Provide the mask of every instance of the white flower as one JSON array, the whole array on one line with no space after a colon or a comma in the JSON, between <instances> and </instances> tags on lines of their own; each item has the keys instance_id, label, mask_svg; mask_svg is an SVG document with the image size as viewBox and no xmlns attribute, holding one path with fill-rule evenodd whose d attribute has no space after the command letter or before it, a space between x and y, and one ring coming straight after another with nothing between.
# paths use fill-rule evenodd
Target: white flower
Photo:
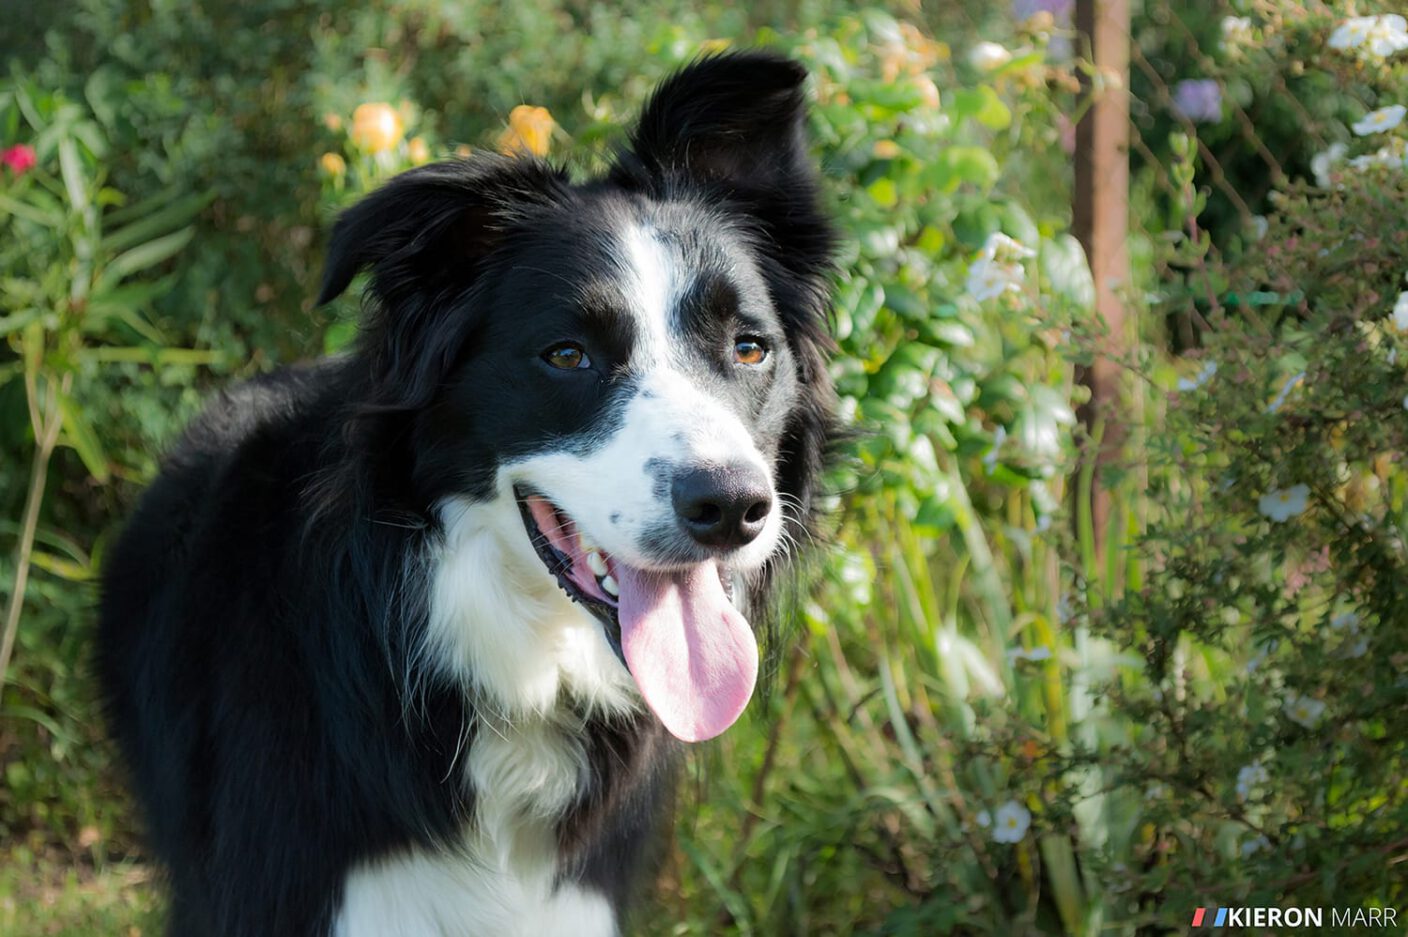
<instances>
[{"instance_id":1,"label":"white flower","mask_svg":"<svg viewBox=\"0 0 1408 937\"><path fill-rule=\"evenodd\" d=\"M1181 392L1191 391L1202 387L1216 374L1218 366L1216 362L1208 361L1194 378L1180 378L1177 383L1177 389Z\"/></svg>"},{"instance_id":2,"label":"white flower","mask_svg":"<svg viewBox=\"0 0 1408 937\"><path fill-rule=\"evenodd\" d=\"M1251 219L1251 227L1254 240L1259 241L1265 237L1269 229L1269 221L1265 215L1254 215Z\"/></svg>"},{"instance_id":3,"label":"white flower","mask_svg":"<svg viewBox=\"0 0 1408 937\"><path fill-rule=\"evenodd\" d=\"M1259 835L1248 840L1241 845L1240 850L1241 856L1245 858L1251 856L1257 852L1270 847L1270 840L1264 835Z\"/></svg>"},{"instance_id":4,"label":"white flower","mask_svg":"<svg viewBox=\"0 0 1408 937\"><path fill-rule=\"evenodd\" d=\"M1405 169L1405 150L1403 141L1394 138L1388 145L1383 146L1371 153L1361 155L1348 160L1348 165L1357 171L1363 172L1379 167L1387 167L1393 169Z\"/></svg>"},{"instance_id":5,"label":"white flower","mask_svg":"<svg viewBox=\"0 0 1408 937\"><path fill-rule=\"evenodd\" d=\"M1402 332L1408 332L1408 291L1399 293L1394 305L1392 315L1392 321L1395 329Z\"/></svg>"},{"instance_id":6,"label":"white flower","mask_svg":"<svg viewBox=\"0 0 1408 937\"><path fill-rule=\"evenodd\" d=\"M1254 40L1251 17L1239 16L1225 16L1221 22L1221 35L1224 48L1231 49L1237 46L1251 44Z\"/></svg>"},{"instance_id":7,"label":"white flower","mask_svg":"<svg viewBox=\"0 0 1408 937\"><path fill-rule=\"evenodd\" d=\"M1281 409L1290 393L1305 377L1305 372L1301 371L1289 377L1285 382L1272 403L1268 405L1266 413L1276 413Z\"/></svg>"},{"instance_id":8,"label":"white flower","mask_svg":"<svg viewBox=\"0 0 1408 937\"><path fill-rule=\"evenodd\" d=\"M969 53L969 63L981 71L991 71L1001 67L1012 59L1012 53L1000 44L988 41L978 42Z\"/></svg>"},{"instance_id":9,"label":"white flower","mask_svg":"<svg viewBox=\"0 0 1408 937\"><path fill-rule=\"evenodd\" d=\"M1357 49L1362 57L1386 57L1408 47L1408 21L1396 14L1354 17L1340 24L1333 32L1327 42L1331 48L1344 50Z\"/></svg>"},{"instance_id":10,"label":"white flower","mask_svg":"<svg viewBox=\"0 0 1408 937\"><path fill-rule=\"evenodd\" d=\"M1035 252L1004 234L994 233L988 237L977 260L970 266L966 286L967 290L979 303L1011 291L1020 291L1025 277L1022 260L1035 256Z\"/></svg>"},{"instance_id":11,"label":"white flower","mask_svg":"<svg viewBox=\"0 0 1408 937\"><path fill-rule=\"evenodd\" d=\"M1044 645L1038 645L1029 650L1021 647L1010 649L1007 653L1009 662L1026 661L1037 662L1047 660L1052 657L1051 649Z\"/></svg>"},{"instance_id":12,"label":"white flower","mask_svg":"<svg viewBox=\"0 0 1408 937\"><path fill-rule=\"evenodd\" d=\"M1330 171L1343 160L1348 150L1347 143L1337 142L1332 144L1329 148L1313 157L1311 161L1311 169L1317 185L1322 188L1327 188L1331 185Z\"/></svg>"},{"instance_id":13,"label":"white flower","mask_svg":"<svg viewBox=\"0 0 1408 937\"><path fill-rule=\"evenodd\" d=\"M1241 768L1237 777L1236 790L1239 801L1247 801L1253 789L1259 785L1264 784L1269 780L1269 774L1264 766L1257 761Z\"/></svg>"},{"instance_id":14,"label":"white flower","mask_svg":"<svg viewBox=\"0 0 1408 937\"><path fill-rule=\"evenodd\" d=\"M1024 837L1030 825L1031 815L1029 811L1015 800L1011 800L998 807L993 816L993 841L1001 843L1017 843Z\"/></svg>"},{"instance_id":15,"label":"white flower","mask_svg":"<svg viewBox=\"0 0 1408 937\"><path fill-rule=\"evenodd\" d=\"M1380 57L1386 57L1408 47L1408 23L1403 16L1396 14L1378 15L1368 37L1367 48L1371 54Z\"/></svg>"},{"instance_id":16,"label":"white flower","mask_svg":"<svg viewBox=\"0 0 1408 937\"><path fill-rule=\"evenodd\" d=\"M1165 785L1159 782L1154 782L1147 787L1144 793L1144 797L1146 801L1155 802L1162 800L1167 794L1167 789Z\"/></svg>"},{"instance_id":17,"label":"white flower","mask_svg":"<svg viewBox=\"0 0 1408 937\"><path fill-rule=\"evenodd\" d=\"M986 829L991 826L992 820L989 810L983 809L976 814L975 819L979 827Z\"/></svg>"},{"instance_id":18,"label":"white flower","mask_svg":"<svg viewBox=\"0 0 1408 937\"><path fill-rule=\"evenodd\" d=\"M1258 504L1259 512L1278 524L1304 512L1307 507L1309 490L1306 484L1298 484L1289 488L1273 490L1260 498Z\"/></svg>"},{"instance_id":19,"label":"white flower","mask_svg":"<svg viewBox=\"0 0 1408 937\"><path fill-rule=\"evenodd\" d=\"M1325 711L1327 705L1323 702L1313 698L1296 695L1292 695L1284 701L1283 710L1288 718L1306 728L1314 728L1319 722Z\"/></svg>"},{"instance_id":20,"label":"white flower","mask_svg":"<svg viewBox=\"0 0 1408 937\"><path fill-rule=\"evenodd\" d=\"M1350 18L1339 25L1332 33L1328 40L1329 47L1336 49L1348 49L1357 48L1363 45L1367 39L1375 18L1371 16Z\"/></svg>"},{"instance_id":21,"label":"white flower","mask_svg":"<svg viewBox=\"0 0 1408 937\"><path fill-rule=\"evenodd\" d=\"M1386 131L1396 128L1402 121L1408 108L1400 104L1395 104L1372 111L1350 126L1356 135L1363 136Z\"/></svg>"},{"instance_id":22,"label":"white flower","mask_svg":"<svg viewBox=\"0 0 1408 937\"><path fill-rule=\"evenodd\" d=\"M1006 269L984 258L979 258L970 268L966 283L966 289L977 301L982 302L997 297L1010 290L1020 290L1020 281L1011 277Z\"/></svg>"}]
</instances>

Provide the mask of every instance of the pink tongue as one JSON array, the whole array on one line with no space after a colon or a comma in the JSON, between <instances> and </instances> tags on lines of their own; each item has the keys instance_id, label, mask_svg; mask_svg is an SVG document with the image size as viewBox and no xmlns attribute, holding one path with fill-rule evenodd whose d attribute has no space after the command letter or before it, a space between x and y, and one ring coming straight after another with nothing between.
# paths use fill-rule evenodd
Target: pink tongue
<instances>
[{"instance_id":1,"label":"pink tongue","mask_svg":"<svg viewBox=\"0 0 1408 937\"><path fill-rule=\"evenodd\" d=\"M755 637L746 619L730 604L713 563L705 563L675 574L647 573L619 564L614 570L620 589L619 616L624 656L643 697L666 728L686 743L706 740L719 735L735 722L751 696L757 675L758 655Z\"/></svg>"}]
</instances>

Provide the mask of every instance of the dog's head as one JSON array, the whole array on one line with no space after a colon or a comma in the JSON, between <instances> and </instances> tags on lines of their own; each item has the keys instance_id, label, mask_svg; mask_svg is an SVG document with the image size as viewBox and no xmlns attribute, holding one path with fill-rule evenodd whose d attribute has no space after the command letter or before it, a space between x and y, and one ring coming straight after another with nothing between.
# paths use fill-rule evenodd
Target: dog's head
<instances>
[{"instance_id":1,"label":"dog's head","mask_svg":"<svg viewBox=\"0 0 1408 937\"><path fill-rule=\"evenodd\" d=\"M657 715L681 739L710 738L734 720L751 694L757 666L756 640L743 614L793 541L809 528L831 423L832 393L824 361L833 233L822 211L804 140L804 70L789 60L760 52L703 59L673 76L650 98L629 143L606 176L577 185L539 160L488 156L428 166L405 173L346 213L335 228L321 301L331 300L365 267L370 269L372 302L356 354L366 368L369 407L405 422L415 485L430 504L449 497L518 499L526 535L561 588L596 615Z\"/></svg>"}]
</instances>

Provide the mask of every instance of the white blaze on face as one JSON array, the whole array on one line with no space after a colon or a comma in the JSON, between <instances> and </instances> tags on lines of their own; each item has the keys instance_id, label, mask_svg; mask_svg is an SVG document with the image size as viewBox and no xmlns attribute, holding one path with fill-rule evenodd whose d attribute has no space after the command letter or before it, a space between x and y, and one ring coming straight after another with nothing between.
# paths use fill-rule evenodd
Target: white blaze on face
<instances>
[{"instance_id":1,"label":"white blaze on face","mask_svg":"<svg viewBox=\"0 0 1408 937\"><path fill-rule=\"evenodd\" d=\"M736 720L751 696L758 667L757 641L748 622L728 598L722 579L760 567L778 545L783 524L774 491L760 534L745 546L722 556L701 551L681 528L671 494L675 474L694 469L751 466L773 486L773 473L737 413L690 376L687 339L679 322L679 304L690 283L677 248L637 226L623 237L621 286L636 329L629 367L634 389L609 436L587 452L556 451L536 454L504 468L513 485L525 486L552 502L595 548L606 551L619 592L618 611L623 654L641 694L665 726L681 740L696 741L717 736ZM661 554L672 540L677 546L673 556Z\"/></svg>"},{"instance_id":2,"label":"white blaze on face","mask_svg":"<svg viewBox=\"0 0 1408 937\"><path fill-rule=\"evenodd\" d=\"M648 534L675 524L668 479L660 476L667 466L718 466L743 463L757 467L773 484L775 475L739 416L690 377L683 366L688 349L678 324L679 303L692 283L677 249L644 226L632 226L621 238L621 285L636 332L629 369L637 376L634 395L627 403L608 441L586 454L561 451L541 452L507 467L514 482L536 489L558 505L595 544L632 565L656 566L640 545ZM745 571L759 567L776 549L782 530L781 513L775 503L758 538L729 558L728 566Z\"/></svg>"}]
</instances>

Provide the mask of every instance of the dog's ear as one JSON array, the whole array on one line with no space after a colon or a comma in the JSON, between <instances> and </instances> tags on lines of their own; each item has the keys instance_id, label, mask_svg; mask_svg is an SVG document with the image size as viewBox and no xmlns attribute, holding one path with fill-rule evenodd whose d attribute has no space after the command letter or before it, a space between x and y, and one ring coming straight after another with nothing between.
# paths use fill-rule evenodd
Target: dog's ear
<instances>
[{"instance_id":1,"label":"dog's ear","mask_svg":"<svg viewBox=\"0 0 1408 937\"><path fill-rule=\"evenodd\" d=\"M477 276L477 266L496 246L498 237L521 208L550 202L565 184L562 174L537 160L481 156L470 159L430 164L401 174L342 214L333 230L318 305L340 296L361 269L371 269L371 291L384 302L392 303L410 293L462 285Z\"/></svg>"},{"instance_id":2,"label":"dog's ear","mask_svg":"<svg viewBox=\"0 0 1408 937\"><path fill-rule=\"evenodd\" d=\"M806 70L786 57L759 51L708 56L675 73L657 88L646 104L631 138L630 151L618 161L618 182L625 176L654 178L683 177L697 182L720 183L748 191L775 191L799 184L812 185L804 135Z\"/></svg>"},{"instance_id":3,"label":"dog's ear","mask_svg":"<svg viewBox=\"0 0 1408 937\"><path fill-rule=\"evenodd\" d=\"M778 484L799 503L802 523L809 522L826 452L833 436L834 397L826 363L832 345L827 331L836 236L821 201L817 175L807 150L805 68L790 59L763 51L750 51L703 58L667 79L648 100L627 150L619 155L611 175L612 182L664 199L697 194L742 216L756 243L774 304L785 321L804 394L783 442Z\"/></svg>"},{"instance_id":4,"label":"dog's ear","mask_svg":"<svg viewBox=\"0 0 1408 937\"><path fill-rule=\"evenodd\" d=\"M463 321L446 321L456 300L476 284L507 232L535 209L553 204L567 189L564 174L537 160L486 156L428 165L401 174L345 212L334 227L318 304L329 302L345 291L359 270L370 270L369 303L357 345L368 365L375 407L400 409L424 405L457 354L468 325Z\"/></svg>"}]
</instances>

